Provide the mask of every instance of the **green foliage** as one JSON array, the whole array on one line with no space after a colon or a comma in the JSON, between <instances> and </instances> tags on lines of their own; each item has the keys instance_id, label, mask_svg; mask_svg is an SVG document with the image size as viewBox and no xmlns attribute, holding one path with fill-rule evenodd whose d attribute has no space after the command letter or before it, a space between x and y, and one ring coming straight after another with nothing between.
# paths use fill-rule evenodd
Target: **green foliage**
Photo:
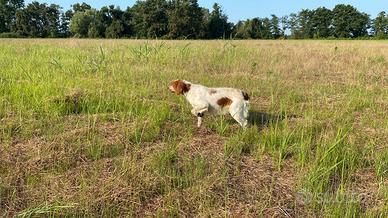
<instances>
[{"instance_id":1,"label":"green foliage","mask_svg":"<svg viewBox=\"0 0 388 218\"><path fill-rule=\"evenodd\" d=\"M9 32L11 32L15 24L16 14L16 12L24 7L24 0L1 0L0 3L0 33Z\"/></svg>"},{"instance_id":2,"label":"green foliage","mask_svg":"<svg viewBox=\"0 0 388 218\"><path fill-rule=\"evenodd\" d=\"M71 10L67 10L66 12L62 12L60 18L61 19L60 21L59 32L61 37L69 37L70 35L70 31L69 27L73 13Z\"/></svg>"},{"instance_id":3,"label":"green foliage","mask_svg":"<svg viewBox=\"0 0 388 218\"><path fill-rule=\"evenodd\" d=\"M130 10L133 15L133 19L135 32L135 36L139 38L158 38L163 36L168 33L167 23L168 23L167 13L168 3L164 0L148 0L146 1L137 1L133 7Z\"/></svg>"},{"instance_id":4,"label":"green foliage","mask_svg":"<svg viewBox=\"0 0 388 218\"><path fill-rule=\"evenodd\" d=\"M168 37L176 39L176 38L187 39L196 39L200 37L201 30L203 18L203 14L201 9L198 4L197 0L172 0L170 3L168 13L168 31L169 29Z\"/></svg>"},{"instance_id":5,"label":"green foliage","mask_svg":"<svg viewBox=\"0 0 388 218\"><path fill-rule=\"evenodd\" d=\"M277 31L279 30L278 23L275 22L275 27L268 18L260 19L262 18L254 18L254 19L241 22L241 21L235 25L233 33L234 38L241 39L270 39L274 38L274 34L278 34L277 35L278 38L280 34L280 32L274 33L271 31Z\"/></svg>"},{"instance_id":6,"label":"green foliage","mask_svg":"<svg viewBox=\"0 0 388 218\"><path fill-rule=\"evenodd\" d=\"M116 20L114 20L106 30L106 37L109 38L120 38L124 30L124 26L123 25L120 21Z\"/></svg>"},{"instance_id":7,"label":"green foliage","mask_svg":"<svg viewBox=\"0 0 388 218\"><path fill-rule=\"evenodd\" d=\"M387 15L385 11L381 11L373 21L372 29L374 36L380 39L387 39L388 37L388 13Z\"/></svg>"},{"instance_id":8,"label":"green foliage","mask_svg":"<svg viewBox=\"0 0 388 218\"><path fill-rule=\"evenodd\" d=\"M220 5L216 3L213 6L213 10L210 14L208 19L207 28L207 34L206 38L212 39L227 38L228 38L232 31L232 24L228 22L228 17L223 12Z\"/></svg>"},{"instance_id":9,"label":"green foliage","mask_svg":"<svg viewBox=\"0 0 388 218\"><path fill-rule=\"evenodd\" d=\"M334 36L340 38L355 38L365 36L367 36L367 31L370 20L369 15L359 12L357 9L350 5L338 4L340 5L336 5L332 12L333 14L333 26Z\"/></svg>"},{"instance_id":10,"label":"green foliage","mask_svg":"<svg viewBox=\"0 0 388 218\"><path fill-rule=\"evenodd\" d=\"M383 11L371 22L369 15L359 11L351 5L337 4L333 10L322 7L312 10L304 9L299 12L281 17L272 14L270 18L256 18L239 21L235 24L229 22L227 14L223 13L222 8L218 3L214 4L211 12L206 8L200 7L197 0L154 0L136 1L134 5L123 10L113 5L105 6L98 10L85 3L72 5L72 9L65 12L61 11L61 7L58 5L33 2L24 7L24 0L2 0L0 4L0 33L16 33L16 35L8 34L7 37L67 37L72 36L84 38L128 38L132 37L141 38L195 39L223 39L227 38L244 39L266 39L291 38L296 39L319 38L364 38L369 37L369 30L376 39L387 39L388 31L388 15ZM291 35L287 35L289 29Z\"/></svg>"},{"instance_id":11,"label":"green foliage","mask_svg":"<svg viewBox=\"0 0 388 218\"><path fill-rule=\"evenodd\" d=\"M275 15L272 14L271 16L270 23L270 27L273 38L277 39L282 35L284 34L281 31L280 27L280 23L279 18Z\"/></svg>"},{"instance_id":12,"label":"green foliage","mask_svg":"<svg viewBox=\"0 0 388 218\"><path fill-rule=\"evenodd\" d=\"M20 35L20 34L12 32L3 32L5 33L0 33L0 38L21 38L24 37Z\"/></svg>"},{"instance_id":13,"label":"green foliage","mask_svg":"<svg viewBox=\"0 0 388 218\"><path fill-rule=\"evenodd\" d=\"M84 11L92 9L90 5L84 2L82 3L83 4L77 3L73 5L72 4L72 8L74 12L75 13L82 12L86 12Z\"/></svg>"},{"instance_id":14,"label":"green foliage","mask_svg":"<svg viewBox=\"0 0 388 218\"><path fill-rule=\"evenodd\" d=\"M46 3L41 4L37 2L33 2L28 4L26 8L17 11L15 25L13 31L19 34L24 36L35 37L53 37L59 37L60 11L59 12L60 6L52 4L49 7Z\"/></svg>"},{"instance_id":15,"label":"green foliage","mask_svg":"<svg viewBox=\"0 0 388 218\"><path fill-rule=\"evenodd\" d=\"M70 25L70 29L71 33L75 35L76 37L80 37L83 38L88 36L91 37L97 37L99 34L99 32L95 25L91 25L93 21L94 22L97 22L93 19L96 17L96 10L87 10L83 12L76 12L72 18Z\"/></svg>"},{"instance_id":16,"label":"green foliage","mask_svg":"<svg viewBox=\"0 0 388 218\"><path fill-rule=\"evenodd\" d=\"M313 11L313 15L311 19L312 26L313 30L313 38L326 38L332 35L332 26L331 28L333 15L332 11L324 7L320 7Z\"/></svg>"}]
</instances>

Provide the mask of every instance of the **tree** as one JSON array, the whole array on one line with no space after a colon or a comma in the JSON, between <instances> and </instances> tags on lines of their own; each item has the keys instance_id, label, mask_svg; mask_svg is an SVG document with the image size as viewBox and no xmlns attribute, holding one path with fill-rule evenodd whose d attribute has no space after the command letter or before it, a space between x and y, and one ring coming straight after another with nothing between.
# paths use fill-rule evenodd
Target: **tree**
<instances>
[{"instance_id":1,"label":"tree","mask_svg":"<svg viewBox=\"0 0 388 218\"><path fill-rule=\"evenodd\" d=\"M45 27L47 32L47 36L53 38L58 37L60 32L60 7L59 5L51 4L50 6L46 7L45 15L47 20L47 24Z\"/></svg>"},{"instance_id":2,"label":"tree","mask_svg":"<svg viewBox=\"0 0 388 218\"><path fill-rule=\"evenodd\" d=\"M24 7L24 0L0 0L0 33L5 32L10 32L14 25L15 25L16 19L16 12L20 9Z\"/></svg>"},{"instance_id":3,"label":"tree","mask_svg":"<svg viewBox=\"0 0 388 218\"><path fill-rule=\"evenodd\" d=\"M232 25L228 22L228 17L223 13L221 7L216 2L213 6L213 10L210 14L209 19L207 26L207 38L213 39L224 38L228 37L231 33L232 29Z\"/></svg>"},{"instance_id":4,"label":"tree","mask_svg":"<svg viewBox=\"0 0 388 218\"><path fill-rule=\"evenodd\" d=\"M246 28L249 35L249 38L256 39L262 39L263 37L263 33L264 27L261 19L259 18L253 18L253 19L248 21L247 24L247 28Z\"/></svg>"},{"instance_id":5,"label":"tree","mask_svg":"<svg viewBox=\"0 0 388 218\"><path fill-rule=\"evenodd\" d=\"M92 18L88 28L88 37L91 38L101 38L106 37L106 25L102 16L101 11L95 10L88 10L85 12L83 13L91 12L90 15Z\"/></svg>"},{"instance_id":6,"label":"tree","mask_svg":"<svg viewBox=\"0 0 388 218\"><path fill-rule=\"evenodd\" d=\"M235 38L244 39L273 39L274 37L273 33L272 32L273 24L269 18L255 18L251 20L249 20L249 19L243 22L239 22L235 25L234 29L233 34Z\"/></svg>"},{"instance_id":7,"label":"tree","mask_svg":"<svg viewBox=\"0 0 388 218\"><path fill-rule=\"evenodd\" d=\"M251 36L249 32L247 27L248 25L249 20L245 21L239 21L234 25L232 34L233 36L233 38L240 39L247 39L251 38Z\"/></svg>"},{"instance_id":8,"label":"tree","mask_svg":"<svg viewBox=\"0 0 388 218\"><path fill-rule=\"evenodd\" d=\"M370 21L369 15L359 12L357 9L350 5L338 4L340 5L336 5L332 12L333 12L333 20L334 36L341 38L350 38L348 37L354 38L362 36L367 36L368 34L367 30L369 25Z\"/></svg>"},{"instance_id":9,"label":"tree","mask_svg":"<svg viewBox=\"0 0 388 218\"><path fill-rule=\"evenodd\" d=\"M311 22L313 14L313 11L306 9L304 9L298 13L298 22L299 30L301 38L311 38L313 37L313 33L312 22Z\"/></svg>"},{"instance_id":10,"label":"tree","mask_svg":"<svg viewBox=\"0 0 388 218\"><path fill-rule=\"evenodd\" d=\"M124 32L124 27L120 20L114 20L109 26L106 30L106 37L109 38L119 38L121 37L123 32Z\"/></svg>"},{"instance_id":11,"label":"tree","mask_svg":"<svg viewBox=\"0 0 388 218\"><path fill-rule=\"evenodd\" d=\"M289 19L287 15L283 16L280 19L282 34L283 37L286 37L286 33L287 29L290 29L289 23L288 19Z\"/></svg>"},{"instance_id":12,"label":"tree","mask_svg":"<svg viewBox=\"0 0 388 218\"><path fill-rule=\"evenodd\" d=\"M89 9L83 12L80 11L75 13L72 18L70 25L70 30L71 32L74 36L83 38L88 36L89 35L89 29L90 25L95 17L96 11L95 9ZM91 31L90 35L94 36L97 35L97 29L94 27L95 28L90 30Z\"/></svg>"},{"instance_id":13,"label":"tree","mask_svg":"<svg viewBox=\"0 0 388 218\"><path fill-rule=\"evenodd\" d=\"M105 36L108 38L119 38L125 35L129 36L132 32L130 23L131 15L128 11L126 12L122 11L119 7L115 7L112 5L108 7L110 8L105 7L105 10L101 9L103 13L104 20L104 24L106 27ZM126 28L130 30L125 31Z\"/></svg>"},{"instance_id":14,"label":"tree","mask_svg":"<svg viewBox=\"0 0 388 218\"><path fill-rule=\"evenodd\" d=\"M332 11L324 7L320 7L312 11L311 24L313 37L316 38L326 38L332 35L332 28L331 28L333 20L333 15Z\"/></svg>"},{"instance_id":15,"label":"tree","mask_svg":"<svg viewBox=\"0 0 388 218\"><path fill-rule=\"evenodd\" d=\"M135 32L134 33L133 20L133 14L131 12L130 8L126 8L128 9L124 11L122 15L122 23L124 27L123 36L124 37L129 37L133 36Z\"/></svg>"},{"instance_id":16,"label":"tree","mask_svg":"<svg viewBox=\"0 0 388 218\"><path fill-rule=\"evenodd\" d=\"M41 4L37 2L33 2L28 4L26 8L16 11L16 20L15 24L14 31L21 35L25 36L34 37L58 37L60 32L59 28L60 24L60 9L59 5L52 4L48 7L46 3Z\"/></svg>"},{"instance_id":17,"label":"tree","mask_svg":"<svg viewBox=\"0 0 388 218\"><path fill-rule=\"evenodd\" d=\"M273 35L271 29L272 26L271 21L269 18L263 18L262 21L263 30L261 31L262 35L261 33L263 39L273 39Z\"/></svg>"},{"instance_id":18,"label":"tree","mask_svg":"<svg viewBox=\"0 0 388 218\"><path fill-rule=\"evenodd\" d=\"M81 12L86 12L84 11L92 9L90 5L86 3L83 2L82 4L78 3L77 3L73 5L71 5L74 12L74 13Z\"/></svg>"},{"instance_id":19,"label":"tree","mask_svg":"<svg viewBox=\"0 0 388 218\"><path fill-rule=\"evenodd\" d=\"M290 27L291 34L291 38L296 39L301 38L299 22L298 21L298 15L295 13L291 13L289 16L288 23L289 29Z\"/></svg>"},{"instance_id":20,"label":"tree","mask_svg":"<svg viewBox=\"0 0 388 218\"><path fill-rule=\"evenodd\" d=\"M62 37L66 37L70 36L70 29L69 27L73 13L71 10L67 10L67 11L61 14L60 18L59 35Z\"/></svg>"},{"instance_id":21,"label":"tree","mask_svg":"<svg viewBox=\"0 0 388 218\"><path fill-rule=\"evenodd\" d=\"M388 13L387 15L385 11L381 11L373 21L372 28L372 32L376 37L381 39L388 38Z\"/></svg>"},{"instance_id":22,"label":"tree","mask_svg":"<svg viewBox=\"0 0 388 218\"><path fill-rule=\"evenodd\" d=\"M311 10L305 9L287 16L279 17L273 14L267 18L254 18L238 22L234 25L228 22L228 18L219 4L215 3L211 11L209 9L200 7L197 0L137 0L133 7L129 7L124 11L113 5L105 6L98 10L94 9L87 3L75 3L70 11L62 12L60 5L40 3L34 1L25 7L24 0L0 0L0 33L9 32L1 35L5 36L48 37L67 37L73 35L77 37L110 38L132 37L145 38L198 39L216 39L230 37L242 39L276 39L286 37L290 33L290 38L298 39L307 38L325 38L329 37L348 38L365 37L370 33L379 38L388 38L388 15L383 10L371 23L370 16L349 5L339 4L332 10L322 7Z\"/></svg>"},{"instance_id":23,"label":"tree","mask_svg":"<svg viewBox=\"0 0 388 218\"><path fill-rule=\"evenodd\" d=\"M282 35L279 23L279 19L276 15L272 14L271 17L270 23L270 27L272 35L273 38L277 39Z\"/></svg>"},{"instance_id":24,"label":"tree","mask_svg":"<svg viewBox=\"0 0 388 218\"><path fill-rule=\"evenodd\" d=\"M155 38L164 36L168 33L168 29L167 24L168 26L167 8L168 6L166 0L147 0L145 1L137 1L133 7L129 10L133 17L133 24L137 37L144 38Z\"/></svg>"},{"instance_id":25,"label":"tree","mask_svg":"<svg viewBox=\"0 0 388 218\"><path fill-rule=\"evenodd\" d=\"M187 38L194 39L199 38L202 31L202 27L203 17L202 10L199 6L197 0L172 0L170 3L168 13L168 31L169 29L168 37L176 39L177 38L182 38L186 39Z\"/></svg>"}]
</instances>

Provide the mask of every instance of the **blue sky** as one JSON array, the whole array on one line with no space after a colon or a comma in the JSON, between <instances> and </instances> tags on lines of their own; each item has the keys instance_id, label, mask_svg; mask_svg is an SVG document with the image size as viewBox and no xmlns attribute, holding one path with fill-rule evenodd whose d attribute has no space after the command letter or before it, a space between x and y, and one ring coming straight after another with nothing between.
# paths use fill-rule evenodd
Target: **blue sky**
<instances>
[{"instance_id":1,"label":"blue sky","mask_svg":"<svg viewBox=\"0 0 388 218\"><path fill-rule=\"evenodd\" d=\"M340 0L221 0L217 1L211 0L198 0L201 7L211 8L215 1L222 5L224 11L229 17L230 21L235 22L239 20L244 20L248 18L259 17L268 17L272 14L279 16L287 15L293 12L297 12L303 9L313 9L322 6L332 9L337 4L349 4L354 6L361 11L370 14L373 18L381 11L388 11L388 0L346 0L348 1ZM38 2L53 3L58 4L65 9L69 9L72 4L79 2L85 2L96 8L100 8L104 6L113 4L119 6L123 9L127 9L127 6L132 6L137 0L111 0L103 1L99 0L95 1L89 0L42 0L44 1L38 0ZM26 0L25 3L30 3L30 0Z\"/></svg>"}]
</instances>

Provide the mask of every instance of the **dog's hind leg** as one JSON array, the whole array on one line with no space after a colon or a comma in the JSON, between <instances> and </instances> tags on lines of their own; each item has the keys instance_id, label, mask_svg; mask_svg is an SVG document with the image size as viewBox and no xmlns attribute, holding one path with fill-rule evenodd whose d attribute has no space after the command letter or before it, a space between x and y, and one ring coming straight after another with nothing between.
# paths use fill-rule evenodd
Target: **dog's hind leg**
<instances>
[{"instance_id":1,"label":"dog's hind leg","mask_svg":"<svg viewBox=\"0 0 388 218\"><path fill-rule=\"evenodd\" d=\"M247 103L246 102L236 101L230 105L229 112L234 119L244 128L247 126L248 123L248 119L247 121L249 107Z\"/></svg>"}]
</instances>

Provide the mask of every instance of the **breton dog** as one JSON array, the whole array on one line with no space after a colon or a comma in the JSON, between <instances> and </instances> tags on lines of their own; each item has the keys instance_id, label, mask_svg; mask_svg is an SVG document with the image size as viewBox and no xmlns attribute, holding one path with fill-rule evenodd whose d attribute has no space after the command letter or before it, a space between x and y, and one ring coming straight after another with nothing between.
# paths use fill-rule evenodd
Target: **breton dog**
<instances>
[{"instance_id":1,"label":"breton dog","mask_svg":"<svg viewBox=\"0 0 388 218\"><path fill-rule=\"evenodd\" d=\"M175 93L178 95L184 95L187 100L191 105L193 107L191 111L192 114L197 117L198 121L197 126L200 127L202 123L202 118L205 113L216 114L225 114L229 113L244 129L248 124L247 117L248 119L249 103L249 97L247 93L238 89L232 88L212 88L206 87L202 85L196 84L183 80L173 80L168 87L170 91Z\"/></svg>"}]
</instances>

